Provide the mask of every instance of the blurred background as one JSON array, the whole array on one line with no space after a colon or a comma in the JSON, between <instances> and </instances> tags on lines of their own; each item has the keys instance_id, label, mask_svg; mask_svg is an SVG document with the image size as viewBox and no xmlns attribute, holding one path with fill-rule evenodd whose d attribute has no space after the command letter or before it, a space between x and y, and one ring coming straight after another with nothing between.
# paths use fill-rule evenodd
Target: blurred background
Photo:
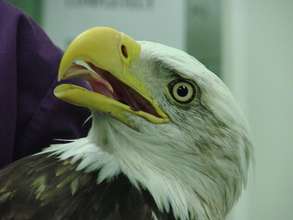
<instances>
[{"instance_id":1,"label":"blurred background","mask_svg":"<svg viewBox=\"0 0 293 220\"><path fill-rule=\"evenodd\" d=\"M249 182L248 188L231 214L230 220L273 220L277 219L288 220L293 220L293 88L293 0L172 0L26 0L10 0L10 2L30 14L45 30L56 44L63 49L80 32L90 27L100 25L114 27L128 34L136 39L156 41L185 50L198 59L225 81L242 107L249 121L253 138L256 163Z\"/></svg>"}]
</instances>

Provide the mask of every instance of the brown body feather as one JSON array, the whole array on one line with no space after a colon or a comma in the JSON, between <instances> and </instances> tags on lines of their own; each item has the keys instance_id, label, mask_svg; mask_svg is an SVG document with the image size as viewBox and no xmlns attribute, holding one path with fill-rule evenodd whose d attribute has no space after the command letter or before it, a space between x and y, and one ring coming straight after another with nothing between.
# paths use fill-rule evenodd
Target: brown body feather
<instances>
[{"instance_id":1,"label":"brown body feather","mask_svg":"<svg viewBox=\"0 0 293 220\"><path fill-rule=\"evenodd\" d=\"M172 216L159 212L148 192L138 190L128 181L127 177L122 174L110 181L97 184L96 179L98 173L85 173L81 171L76 171L76 166L66 161L62 161L44 154L27 157L12 164L0 172L0 220L7 220L82 220L152 220L152 212L156 213L158 219L171 220Z\"/></svg>"}]
</instances>

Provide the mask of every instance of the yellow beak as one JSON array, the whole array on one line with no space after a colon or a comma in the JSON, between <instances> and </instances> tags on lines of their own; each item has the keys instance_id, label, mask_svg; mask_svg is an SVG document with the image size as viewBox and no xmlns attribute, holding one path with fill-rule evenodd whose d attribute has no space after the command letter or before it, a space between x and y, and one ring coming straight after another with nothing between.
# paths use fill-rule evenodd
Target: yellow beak
<instances>
[{"instance_id":1,"label":"yellow beak","mask_svg":"<svg viewBox=\"0 0 293 220\"><path fill-rule=\"evenodd\" d=\"M168 122L169 120L168 116L163 112L156 101L151 96L150 91L146 89L143 82L139 81L135 76L135 73L130 72L129 67L133 61L140 58L141 47L137 42L128 36L111 28L103 27L95 27L82 33L74 39L65 52L59 67L58 79L63 80L71 77L74 75L68 71L74 62L78 60L82 60L108 72L119 81L132 89L147 101L152 107L157 114L153 114L139 110L135 110L129 106L113 98L104 95L97 92L91 91L79 86L71 84L62 84L56 87L54 91L55 96L62 100L75 105L85 107L92 110L111 114L112 116L125 123L131 125L127 115L132 114L142 117L151 122L157 124ZM78 77L80 75L75 73L74 77Z\"/></svg>"}]
</instances>

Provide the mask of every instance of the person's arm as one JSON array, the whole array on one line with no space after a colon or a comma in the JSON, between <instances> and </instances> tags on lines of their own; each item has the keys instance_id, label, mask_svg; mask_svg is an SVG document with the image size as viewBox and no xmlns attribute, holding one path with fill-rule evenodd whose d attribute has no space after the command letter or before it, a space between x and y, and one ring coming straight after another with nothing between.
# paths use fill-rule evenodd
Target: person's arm
<instances>
[{"instance_id":1,"label":"person's arm","mask_svg":"<svg viewBox=\"0 0 293 220\"><path fill-rule=\"evenodd\" d=\"M30 18L15 8L0 0L0 103L0 168L13 161L29 154L35 153L48 146L57 138L76 138L86 134L87 129L82 126L89 114L86 110L72 106L57 100L53 95L53 90L56 84L56 80L58 65L63 52L54 45L40 27Z\"/></svg>"}]
</instances>

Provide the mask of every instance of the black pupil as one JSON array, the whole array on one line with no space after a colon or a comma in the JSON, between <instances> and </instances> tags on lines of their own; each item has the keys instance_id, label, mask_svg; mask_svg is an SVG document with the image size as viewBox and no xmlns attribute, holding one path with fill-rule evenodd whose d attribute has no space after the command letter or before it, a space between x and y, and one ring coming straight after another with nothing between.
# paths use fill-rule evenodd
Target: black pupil
<instances>
[{"instance_id":1,"label":"black pupil","mask_svg":"<svg viewBox=\"0 0 293 220\"><path fill-rule=\"evenodd\" d=\"M188 88L186 86L182 85L177 89L177 94L181 97L185 97L188 93Z\"/></svg>"}]
</instances>

